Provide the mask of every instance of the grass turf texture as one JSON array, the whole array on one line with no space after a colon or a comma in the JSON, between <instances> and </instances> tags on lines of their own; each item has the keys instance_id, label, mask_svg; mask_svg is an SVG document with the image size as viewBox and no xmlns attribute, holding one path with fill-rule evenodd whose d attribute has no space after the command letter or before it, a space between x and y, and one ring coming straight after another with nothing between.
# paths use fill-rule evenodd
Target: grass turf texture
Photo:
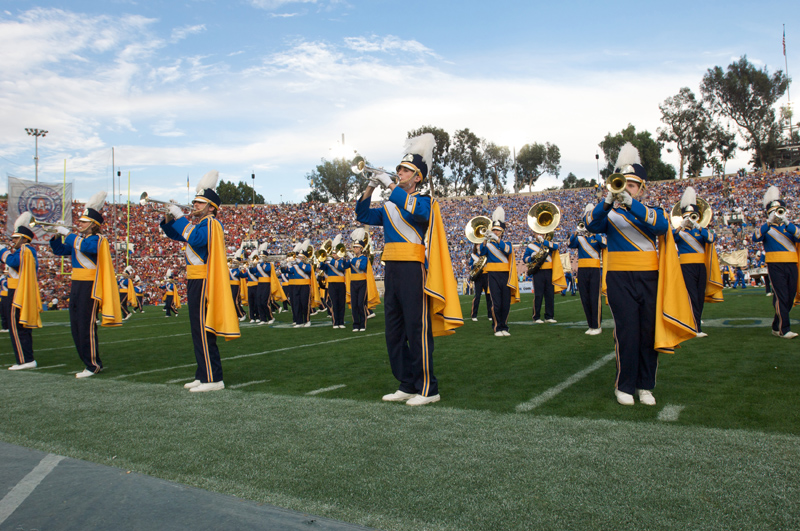
<instances>
[{"instance_id":1,"label":"grass turf texture","mask_svg":"<svg viewBox=\"0 0 800 531\"><path fill-rule=\"evenodd\" d=\"M706 306L704 329L710 337L689 341L673 356L661 356L655 408L618 406L613 397L614 361L609 361L529 412L517 413L516 408L562 383L614 351L610 325L598 336L587 336L578 297L556 297L556 325L529 325L531 296L511 308L511 338L494 338L483 307L478 322L469 321L453 336L437 339L434 361L443 401L423 408L381 403L380 396L396 389L385 352L382 307L363 333L332 329L321 314L311 319L326 326L298 329L243 325L243 339L220 343L227 386L264 381L219 393L190 394L180 386L194 377L194 362L186 312L169 320L155 307L134 316L120 329L100 330L101 355L108 370L88 380L77 381L70 372L83 370L72 345L66 312L43 313L46 327L33 333L39 366L66 365L25 372L0 371L0 438L8 442L115 466L263 502L384 529L559 529L592 528L791 529L800 527L800 445L796 390L800 375L800 344L770 336L771 305L760 289L725 291L725 303ZM681 408L676 422L657 420L665 405ZM7 338L0 348L1 364L13 363ZM287 324L291 317L283 312L275 324ZM468 316L469 298L461 299ZM313 396L306 393L337 387Z\"/></svg>"}]
</instances>

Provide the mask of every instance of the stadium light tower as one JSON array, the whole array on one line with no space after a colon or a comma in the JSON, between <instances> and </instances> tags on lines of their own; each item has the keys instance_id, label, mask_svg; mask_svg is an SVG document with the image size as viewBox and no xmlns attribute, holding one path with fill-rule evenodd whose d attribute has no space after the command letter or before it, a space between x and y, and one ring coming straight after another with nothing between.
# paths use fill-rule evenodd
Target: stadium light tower
<instances>
[{"instance_id":1,"label":"stadium light tower","mask_svg":"<svg viewBox=\"0 0 800 531\"><path fill-rule=\"evenodd\" d=\"M38 183L38 160L39 162L38 153L38 137L45 137L49 131L45 130L41 130L36 128L24 128L29 136L35 136L35 155L34 159L35 163L35 182Z\"/></svg>"},{"instance_id":2,"label":"stadium light tower","mask_svg":"<svg viewBox=\"0 0 800 531\"><path fill-rule=\"evenodd\" d=\"M253 173L252 172L251 176L253 184L252 189L252 205L254 209L255 203L255 184L254 186L255 174Z\"/></svg>"}]
</instances>

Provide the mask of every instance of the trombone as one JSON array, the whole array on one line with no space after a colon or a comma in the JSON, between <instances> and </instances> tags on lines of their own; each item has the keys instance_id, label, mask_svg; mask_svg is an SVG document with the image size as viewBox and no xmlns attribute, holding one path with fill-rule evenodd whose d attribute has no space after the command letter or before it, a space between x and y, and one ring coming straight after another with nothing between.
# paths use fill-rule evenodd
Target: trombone
<instances>
[{"instance_id":1,"label":"trombone","mask_svg":"<svg viewBox=\"0 0 800 531\"><path fill-rule=\"evenodd\" d=\"M147 192L143 192L140 197L139 205L145 206L149 203L154 203L165 206L174 205L183 210L192 209L192 206L182 205L177 203L173 201L163 201L151 198L149 196ZM158 210L166 213L169 211L165 208L159 208Z\"/></svg>"},{"instance_id":2,"label":"trombone","mask_svg":"<svg viewBox=\"0 0 800 531\"><path fill-rule=\"evenodd\" d=\"M62 223L52 223L39 221L34 218L29 223L29 227L34 228L38 226L42 227L45 232L52 233L57 232L55 228L61 226L73 230L78 230L76 226L70 225L65 225Z\"/></svg>"}]
</instances>

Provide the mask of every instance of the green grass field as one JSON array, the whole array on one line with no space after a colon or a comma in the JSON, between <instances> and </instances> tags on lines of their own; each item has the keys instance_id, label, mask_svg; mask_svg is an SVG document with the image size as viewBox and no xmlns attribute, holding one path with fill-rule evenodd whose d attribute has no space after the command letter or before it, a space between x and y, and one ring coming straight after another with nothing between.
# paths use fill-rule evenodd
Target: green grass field
<instances>
[{"instance_id":1,"label":"green grass field","mask_svg":"<svg viewBox=\"0 0 800 531\"><path fill-rule=\"evenodd\" d=\"M227 390L218 393L190 394L181 385L193 379L195 365L186 311L170 320L155 306L133 316L121 329L101 329L100 336L104 373L83 381L72 376L83 368L74 350L66 311L44 313L45 328L33 332L39 370L0 373L0 440L114 466L253 500L388 530L581 529L800 529L800 340L783 340L770 335L772 308L762 289L725 290L725 303L705 306L704 329L710 337L686 342L676 355L660 357L655 407L619 407L613 396L614 367L611 322L605 321L603 335L588 336L578 296L556 297L556 325L533 325L530 321L531 296L511 308L509 338L494 338L483 306L478 323L470 320L453 336L437 339L434 361L443 401L420 408L380 402L380 396L396 389L385 352L382 306L364 334L332 329L322 314L312 317L312 328L286 328L291 316L280 313L274 326L242 326L242 339L220 343ZM13 364L9 339L0 339L0 366ZM471 299L461 298L466 315Z\"/></svg>"}]
</instances>

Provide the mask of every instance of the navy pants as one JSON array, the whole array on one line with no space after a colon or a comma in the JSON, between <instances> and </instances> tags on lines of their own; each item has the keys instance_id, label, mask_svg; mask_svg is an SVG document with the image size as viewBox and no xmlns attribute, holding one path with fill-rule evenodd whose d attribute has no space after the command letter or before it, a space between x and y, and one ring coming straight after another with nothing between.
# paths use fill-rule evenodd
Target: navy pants
<instances>
[{"instance_id":1,"label":"navy pants","mask_svg":"<svg viewBox=\"0 0 800 531\"><path fill-rule=\"evenodd\" d=\"M90 372L97 373L101 371L103 366L99 356L99 346L98 342L96 318L99 302L91 297L94 281L82 281L72 280L69 305L69 312L72 336L80 358Z\"/></svg>"},{"instance_id":2,"label":"navy pants","mask_svg":"<svg viewBox=\"0 0 800 531\"><path fill-rule=\"evenodd\" d=\"M311 295L310 290L310 285L293 285L294 299L292 302L292 310L295 324L304 324L310 320L310 299Z\"/></svg>"},{"instance_id":3,"label":"navy pants","mask_svg":"<svg viewBox=\"0 0 800 531\"><path fill-rule=\"evenodd\" d=\"M127 292L120 292L120 306L123 319L131 312L128 310L128 296Z\"/></svg>"},{"instance_id":4,"label":"navy pants","mask_svg":"<svg viewBox=\"0 0 800 531\"><path fill-rule=\"evenodd\" d=\"M216 342L216 335L205 330L206 306L206 279L188 279L187 286L188 308L192 338L197 365L195 378L203 383L223 381L223 377L220 354Z\"/></svg>"},{"instance_id":5,"label":"navy pants","mask_svg":"<svg viewBox=\"0 0 800 531\"><path fill-rule=\"evenodd\" d=\"M697 331L701 332L701 319L704 306L707 275L705 264L682 264L681 267L684 279L690 299L694 316Z\"/></svg>"},{"instance_id":6,"label":"navy pants","mask_svg":"<svg viewBox=\"0 0 800 531\"><path fill-rule=\"evenodd\" d=\"M533 314L533 321L542 319L541 311L542 301L544 297L545 310L544 319L554 319L554 290L552 282L552 269L539 269L533 276L533 287L534 293Z\"/></svg>"},{"instance_id":7,"label":"navy pants","mask_svg":"<svg viewBox=\"0 0 800 531\"><path fill-rule=\"evenodd\" d=\"M385 293L384 298L386 343L393 375L400 382L399 390L407 393L418 394L428 397L438 394L438 382L433 373L433 363L432 358L434 347L430 315L428 309L429 299L423 290L426 275L423 263L407 261L387 261L385 267Z\"/></svg>"},{"instance_id":8,"label":"navy pants","mask_svg":"<svg viewBox=\"0 0 800 531\"><path fill-rule=\"evenodd\" d=\"M778 331L783 335L790 331L790 323L789 314L792 308L795 295L797 290L798 278L798 273L797 264L788 262L767 263L773 296L773 306L775 310L775 314L772 326L772 331Z\"/></svg>"},{"instance_id":9,"label":"navy pants","mask_svg":"<svg viewBox=\"0 0 800 531\"><path fill-rule=\"evenodd\" d=\"M508 317L510 310L510 289L508 286L508 272L498 271L491 271L487 273L492 305L491 307L493 322L493 332L508 331Z\"/></svg>"},{"instance_id":10,"label":"navy pants","mask_svg":"<svg viewBox=\"0 0 800 531\"><path fill-rule=\"evenodd\" d=\"M367 307L367 280L358 280L350 282L350 289L351 305L353 321L353 330L366 329Z\"/></svg>"},{"instance_id":11,"label":"navy pants","mask_svg":"<svg viewBox=\"0 0 800 531\"><path fill-rule=\"evenodd\" d=\"M658 361L658 354L654 347L658 275L658 271L608 271L606 280L608 300L615 323L614 337L617 365L616 389L633 395L636 389L652 390L655 386Z\"/></svg>"},{"instance_id":12,"label":"navy pants","mask_svg":"<svg viewBox=\"0 0 800 531\"><path fill-rule=\"evenodd\" d=\"M27 328L20 324L19 317L20 309L16 308L12 304L15 292L15 289L8 289L8 296L4 299L3 303L8 305L8 315L10 315L9 331L13 350L18 364L28 363L34 361L32 341L32 329Z\"/></svg>"},{"instance_id":13,"label":"navy pants","mask_svg":"<svg viewBox=\"0 0 800 531\"><path fill-rule=\"evenodd\" d=\"M271 282L260 282L257 284L256 297L259 317L260 316L262 321L268 321L272 320L272 313L269 302L271 291Z\"/></svg>"},{"instance_id":14,"label":"navy pants","mask_svg":"<svg viewBox=\"0 0 800 531\"><path fill-rule=\"evenodd\" d=\"M174 303L174 299L173 295L169 294L171 295L167 295L165 302L166 314L166 316L170 316L174 312L177 316L177 312L175 310Z\"/></svg>"},{"instance_id":15,"label":"navy pants","mask_svg":"<svg viewBox=\"0 0 800 531\"><path fill-rule=\"evenodd\" d=\"M343 326L346 308L346 291L344 282L333 282L328 281L328 291L330 300L333 322L333 326Z\"/></svg>"},{"instance_id":16,"label":"navy pants","mask_svg":"<svg viewBox=\"0 0 800 531\"><path fill-rule=\"evenodd\" d=\"M237 318L240 318L245 315L244 309L242 307L241 302L239 297L240 285L236 284L237 285L231 284L231 289L232 297L237 314Z\"/></svg>"},{"instance_id":17,"label":"navy pants","mask_svg":"<svg viewBox=\"0 0 800 531\"><path fill-rule=\"evenodd\" d=\"M600 328L602 317L601 286L602 280L602 269L594 267L584 267L579 270L578 277L578 290L583 308L587 321L588 327L594 329Z\"/></svg>"},{"instance_id":18,"label":"navy pants","mask_svg":"<svg viewBox=\"0 0 800 531\"><path fill-rule=\"evenodd\" d=\"M475 291L472 305L471 316L473 318L477 318L482 294L485 292L486 296L487 314L490 319L492 318L492 310L491 312L492 302L489 290L488 273L481 273L474 281L474 291Z\"/></svg>"},{"instance_id":19,"label":"navy pants","mask_svg":"<svg viewBox=\"0 0 800 531\"><path fill-rule=\"evenodd\" d=\"M257 298L257 285L247 286L248 300L248 304L250 320L260 320L258 311Z\"/></svg>"}]
</instances>

